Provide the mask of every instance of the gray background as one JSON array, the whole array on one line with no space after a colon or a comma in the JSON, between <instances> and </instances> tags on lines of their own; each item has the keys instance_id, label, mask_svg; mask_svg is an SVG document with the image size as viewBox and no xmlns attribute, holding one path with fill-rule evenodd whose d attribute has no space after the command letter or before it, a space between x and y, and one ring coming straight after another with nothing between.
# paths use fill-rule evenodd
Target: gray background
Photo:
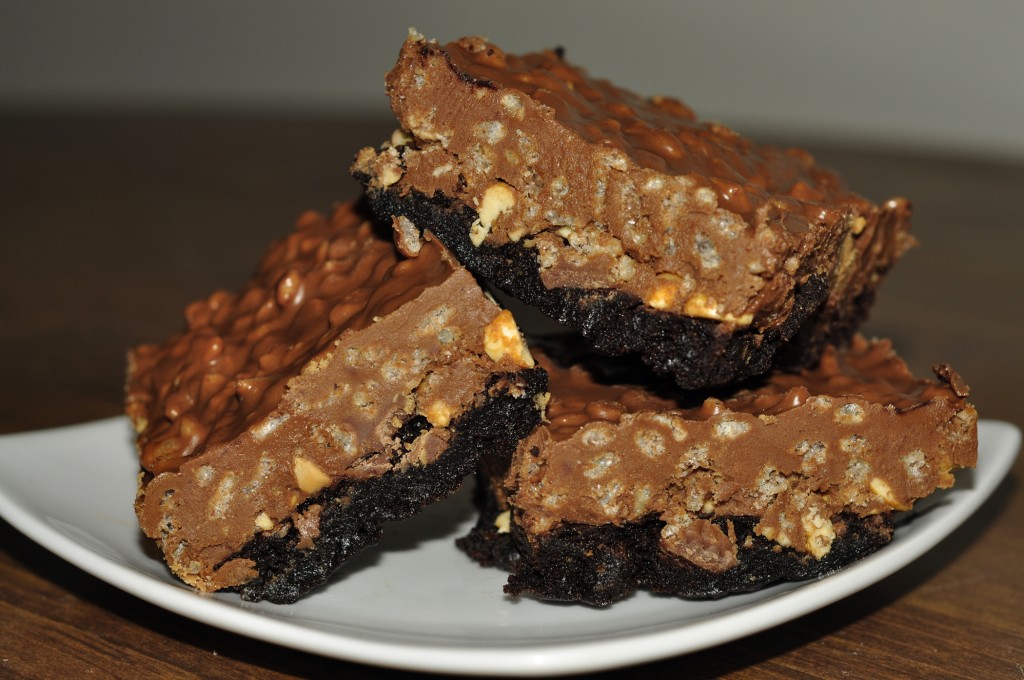
<instances>
[{"instance_id":1,"label":"gray background","mask_svg":"<svg viewBox=\"0 0 1024 680\"><path fill-rule=\"evenodd\" d=\"M793 0L754 2L418 2L406 1L347 3L309 0L188 2L46 0L18 2L0 0L0 110L110 108L223 109L270 113L309 111L387 112L382 79L410 25L443 42L467 34L483 34L510 52L558 45L592 73L644 94L665 93L681 97L705 117L717 118L742 131L811 139L817 138L1017 159L1024 158L1024 39L1024 3L1013 0L975 1L927 0L836 2Z\"/></svg>"}]
</instances>

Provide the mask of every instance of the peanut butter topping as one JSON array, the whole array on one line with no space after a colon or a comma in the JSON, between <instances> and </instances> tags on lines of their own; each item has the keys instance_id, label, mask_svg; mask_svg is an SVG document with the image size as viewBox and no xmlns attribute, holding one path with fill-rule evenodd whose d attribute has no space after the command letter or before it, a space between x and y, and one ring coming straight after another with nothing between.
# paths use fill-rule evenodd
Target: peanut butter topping
<instances>
[{"instance_id":1,"label":"peanut butter topping","mask_svg":"<svg viewBox=\"0 0 1024 680\"><path fill-rule=\"evenodd\" d=\"M635 386L604 384L580 367L562 368L537 350L533 353L550 374L549 423L521 445L506 480L517 521L531 535L548 531L560 523L619 524L655 516L665 522L663 549L716 572L735 564L737 546L709 519L738 516L758 516L757 534L820 559L843 529L832 524L843 511L863 516L909 508L913 501L953 482L952 469L974 465L977 451L976 412L964 399L961 379L948 367L939 372L939 382L914 378L886 341L869 341L857 336L848 350L828 349L818 367L797 373L771 373L758 386L695 404L693 394L657 395Z\"/></svg>"},{"instance_id":2,"label":"peanut butter topping","mask_svg":"<svg viewBox=\"0 0 1024 680\"><path fill-rule=\"evenodd\" d=\"M550 115L589 142L621 151L640 166L672 175L694 174L708 178L721 203L740 213L752 212L772 194L789 197L806 204L813 217L822 209L809 207L814 202L863 201L848 191L836 174L817 166L805 151L755 144L720 123L698 121L695 112L682 102L669 96L642 97L602 79L591 78L584 70L568 63L559 51L546 50L520 56L508 54L482 38L470 37L446 44L440 50L461 79L498 90L516 90L546 108ZM789 228L806 229L806 225L791 221ZM432 49L429 44L420 43L421 51ZM516 95L507 92L507 103Z\"/></svg>"},{"instance_id":3,"label":"peanut butter topping","mask_svg":"<svg viewBox=\"0 0 1024 680\"><path fill-rule=\"evenodd\" d=\"M329 351L340 334L362 329L414 298L425 288L442 282L452 271L433 242L417 258L399 261L392 244L373 235L372 225L349 205L344 205L328 220L312 212L300 217L295 230L267 253L256 274L238 293L218 292L189 306L185 312L187 329L160 346L146 345L137 348L130 357L133 368L128 394L128 411L138 427L142 466L153 473L176 469L184 459L202 452L208 446L236 438L239 433L263 420L279 403L291 378L306 364ZM269 420L257 432L270 430L275 424Z\"/></svg>"},{"instance_id":4,"label":"peanut butter topping","mask_svg":"<svg viewBox=\"0 0 1024 680\"><path fill-rule=\"evenodd\" d=\"M483 294L470 274L450 261L447 251L428 235L422 239L396 223L396 236L409 256L401 257L390 239L379 235L360 208L343 204L329 219L310 213L300 218L296 230L270 247L254 277L237 293L218 292L186 309L187 328L161 345L142 346L131 353L126 408L138 431L138 447L144 469L136 509L144 532L159 542L174 573L204 591L238 585L254 577L254 562L237 554L257 534L277 535L296 527L306 548L316 543L320 510L302 504L343 480L356 482L397 470L429 465L446 450L454 424L492 390L512 389L508 382L523 364L522 356L489 356L482 330L499 319L510 336L519 337L513 318Z\"/></svg>"},{"instance_id":5,"label":"peanut butter topping","mask_svg":"<svg viewBox=\"0 0 1024 680\"><path fill-rule=\"evenodd\" d=\"M669 97L644 98L586 74L552 50L516 57L479 38L466 38L443 46L414 35L403 45L397 65L387 76L387 89L402 129L383 150L361 150L352 169L373 190L446 197L470 208L479 216L466 231L475 248L516 243L535 252L543 284L548 288L614 289L629 293L654 310L719 322L728 327L774 328L783 323L793 307L796 288L815 275L831 289L825 311L841 315L858 295L874 288L882 274L908 245L909 206L900 198L878 207L849 191L835 174L818 166L807 152L756 144L720 124L699 121L689 107Z\"/></svg>"},{"instance_id":6,"label":"peanut butter topping","mask_svg":"<svg viewBox=\"0 0 1024 680\"><path fill-rule=\"evenodd\" d=\"M549 430L553 438L560 441L568 438L587 423L599 420L619 422L624 414L634 414L646 411L669 411L688 420L705 420L725 412L745 413L755 416L774 416L802 406L815 397L837 398L850 396L899 411L910 410L935 399L959 402L968 395L969 389L957 373L947 366L935 367L939 381L922 380L913 376L887 340L868 341L861 336L854 336L849 349L841 351L829 345L816 367L792 373L778 371L770 373L753 388L738 391L726 398L707 397L699 406L693 406L696 392L682 392L678 399L666 398L637 386L598 383L583 367L561 368L540 351L540 364L548 370L552 398L548 405Z\"/></svg>"}]
</instances>

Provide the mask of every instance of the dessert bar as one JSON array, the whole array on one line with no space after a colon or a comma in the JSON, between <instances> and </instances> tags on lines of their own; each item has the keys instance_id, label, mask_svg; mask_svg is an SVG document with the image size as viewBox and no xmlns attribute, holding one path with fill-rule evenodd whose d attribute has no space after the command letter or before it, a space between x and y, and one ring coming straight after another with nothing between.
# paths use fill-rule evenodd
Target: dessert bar
<instances>
[{"instance_id":1,"label":"dessert bar","mask_svg":"<svg viewBox=\"0 0 1024 680\"><path fill-rule=\"evenodd\" d=\"M238 590L244 599L290 602L326 580L339 565L380 536L383 522L415 514L423 505L453 493L484 451L510 451L539 421L547 377L534 363L509 312L501 310L432 237L398 233L399 249L367 219L365 206L344 204L329 218L307 212L292 233L269 248L256 274L238 293L218 292L186 308L187 329L161 344L140 346L130 353L126 409L137 431L141 467L136 509L142 530L158 544L173 573L201 591Z\"/></svg>"},{"instance_id":2,"label":"dessert bar","mask_svg":"<svg viewBox=\"0 0 1024 680\"><path fill-rule=\"evenodd\" d=\"M511 571L506 593L605 606L640 589L692 598L710 598L759 588L779 580L796 580L825 575L885 545L891 539L894 513L910 509L914 501L953 484L953 469L975 465L977 450L976 414L960 376L944 365L936 368L938 380L916 380L886 341L868 341L856 335L849 350L825 349L819 366L796 373L774 372L743 389L704 398L617 384L579 365L566 369L535 351L550 375L549 421L520 444L510 462L497 456L486 459L479 477L480 523L459 545L478 561Z\"/></svg>"},{"instance_id":3,"label":"dessert bar","mask_svg":"<svg viewBox=\"0 0 1024 680\"><path fill-rule=\"evenodd\" d=\"M817 165L806 152L754 143L721 124L700 121L686 105L669 97L644 98L588 75L554 50L516 57L477 37L441 45L413 33L402 47L397 64L387 77L387 91L401 127L383 147L360 150L352 169L380 217L402 216L415 226L432 229L464 265L503 290L579 331L605 354L639 353L647 363L687 389L726 384L781 366L811 365L825 343L845 341L863 319L881 277L913 240L907 233L910 211L907 201L895 198L877 206L847 189L837 175Z\"/></svg>"}]
</instances>

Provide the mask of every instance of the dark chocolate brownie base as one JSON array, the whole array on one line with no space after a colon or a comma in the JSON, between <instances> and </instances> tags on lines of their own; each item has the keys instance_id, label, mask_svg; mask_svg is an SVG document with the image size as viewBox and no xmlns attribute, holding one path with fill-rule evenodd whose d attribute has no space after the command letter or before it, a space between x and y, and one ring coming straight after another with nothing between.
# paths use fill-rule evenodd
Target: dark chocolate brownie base
<instances>
[{"instance_id":1,"label":"dark chocolate brownie base","mask_svg":"<svg viewBox=\"0 0 1024 680\"><path fill-rule=\"evenodd\" d=\"M261 534L230 559L244 557L254 561L260 576L234 589L247 601L267 600L283 604L293 602L310 590L325 582L345 562L366 547L379 541L384 523L415 515L426 505L453 493L483 454L494 452L508 457L521 438L527 436L541 421L533 398L547 390L546 373L541 369L531 369L500 380L496 377L484 402L452 423L454 435L446 451L430 465L390 471L382 476L359 482L340 482L304 502L297 510L300 514L313 504L321 504L320 535L310 549L297 548L300 537L298 529L292 525L284 534ZM398 433L399 438L410 443L432 426L419 415L408 421Z\"/></svg>"},{"instance_id":2,"label":"dark chocolate brownie base","mask_svg":"<svg viewBox=\"0 0 1024 680\"><path fill-rule=\"evenodd\" d=\"M529 548L525 538L518 535L514 525L511 533L498 533L493 526L498 508L493 498L485 502L480 521L470 533L456 542L461 549L483 566L496 566L511 572L504 592L513 596L528 594L543 600L579 602L599 606L607 606L639 590L693 599L715 599L734 593L754 591L776 582L804 580L826 576L878 550L892 539L892 513L862 518L846 513L832 519L835 526L845 528L822 560L780 546L753 533L758 520L753 517L724 517L713 520L725 531L730 521L740 546L737 566L722 573L708 571L661 551L658 544L663 522L654 519L623 525L562 525L543 537L534 550Z\"/></svg>"},{"instance_id":3,"label":"dark chocolate brownie base","mask_svg":"<svg viewBox=\"0 0 1024 680\"><path fill-rule=\"evenodd\" d=\"M521 244L511 242L499 247L473 245L469 238L470 226L478 216L472 209L443 195L428 197L414 190L404 197L395 189L372 189L367 176L355 175L364 184L372 209L382 221L395 216L404 216L417 225L427 225L466 267L488 282L564 324L581 332L602 354L617 355L636 352L657 372L672 376L679 386L688 389L724 385L767 372L771 367L796 368L815 363L825 343L843 344L864 318L871 302L870 295L856 301L856 309L844 310L842 319L824 318L820 311L828 295L827 282L812 275L796 292L794 310L783 325L762 332L750 326L733 329L714 320L674 315L647 307L634 295L608 289L545 288L534 252Z\"/></svg>"}]
</instances>

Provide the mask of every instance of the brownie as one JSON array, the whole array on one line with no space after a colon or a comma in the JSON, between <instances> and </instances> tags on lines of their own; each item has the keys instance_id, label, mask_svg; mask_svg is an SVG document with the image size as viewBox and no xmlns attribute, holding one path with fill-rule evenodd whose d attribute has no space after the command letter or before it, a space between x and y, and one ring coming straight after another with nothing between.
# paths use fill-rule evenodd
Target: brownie
<instances>
[{"instance_id":1,"label":"brownie","mask_svg":"<svg viewBox=\"0 0 1024 680\"><path fill-rule=\"evenodd\" d=\"M478 526L459 543L476 561L510 570L507 593L605 606L640 589L692 598L711 598L759 588L776 581L805 579L827 574L885 545L892 537L893 515L953 481L952 469L975 465L977 452L977 417L962 379L947 366L936 367L937 380L916 379L886 341L869 341L855 335L848 350L825 347L819 366L796 373L776 371L739 389L708 396L616 384L578 365L566 369L535 351L550 377L549 421L523 441L510 460L492 456L482 464L478 492L482 513Z\"/></svg>"},{"instance_id":2,"label":"brownie","mask_svg":"<svg viewBox=\"0 0 1024 680\"><path fill-rule=\"evenodd\" d=\"M589 75L566 61L559 50L514 57L478 37L441 45L413 33L402 47L397 64L387 77L387 91L401 127L382 148L360 150L352 169L380 217L403 216L410 225L431 228L463 264L503 290L577 330L606 354L639 353L654 369L672 376L684 389L727 384L768 371L772 366L797 367L813 363L824 345L846 340L865 316L881 277L913 240L908 233L910 207L903 198L876 205L850 191L836 174L818 166L807 152L754 143L721 124L699 121L689 107L670 97L644 98Z\"/></svg>"},{"instance_id":3,"label":"brownie","mask_svg":"<svg viewBox=\"0 0 1024 680\"><path fill-rule=\"evenodd\" d=\"M237 590L244 599L290 602L327 579L338 566L380 536L384 522L405 517L454 491L485 450L506 453L539 423L547 377L534 363L509 312L500 309L435 239L399 231L399 248L368 219L365 205L344 204L328 218L311 212L300 217L296 229L269 248L254 276L237 293L219 292L186 308L186 329L159 345L144 345L130 352L126 409L137 431L141 468L136 510L143 532L157 542L174 575L202 591Z\"/></svg>"}]
</instances>

